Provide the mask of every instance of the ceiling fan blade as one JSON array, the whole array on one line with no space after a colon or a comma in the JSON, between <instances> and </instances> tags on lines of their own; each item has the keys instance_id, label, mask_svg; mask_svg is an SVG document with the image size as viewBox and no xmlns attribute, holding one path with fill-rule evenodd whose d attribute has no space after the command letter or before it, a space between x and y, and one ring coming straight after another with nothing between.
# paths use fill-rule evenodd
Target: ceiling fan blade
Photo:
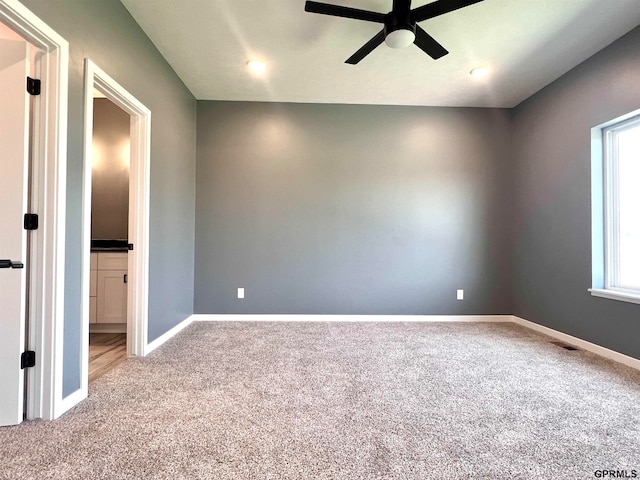
<instances>
[{"instance_id":1,"label":"ceiling fan blade","mask_svg":"<svg viewBox=\"0 0 640 480\"><path fill-rule=\"evenodd\" d=\"M385 38L384 30L382 30L355 53L348 59L344 62L354 65L358 63L365 57L369 54L383 42Z\"/></svg>"},{"instance_id":2,"label":"ceiling fan blade","mask_svg":"<svg viewBox=\"0 0 640 480\"><path fill-rule=\"evenodd\" d=\"M439 0L411 10L412 11L413 19L417 22L419 22L445 14L458 9L463 8L482 1L484 0Z\"/></svg>"},{"instance_id":3,"label":"ceiling fan blade","mask_svg":"<svg viewBox=\"0 0 640 480\"><path fill-rule=\"evenodd\" d=\"M413 43L430 56L435 60L449 53L446 49L420 27L421 26L416 25L416 37Z\"/></svg>"},{"instance_id":4,"label":"ceiling fan blade","mask_svg":"<svg viewBox=\"0 0 640 480\"><path fill-rule=\"evenodd\" d=\"M379 23L384 23L386 14L347 7L328 4L308 0L305 4L305 11L313 13L336 16L355 19Z\"/></svg>"}]
</instances>

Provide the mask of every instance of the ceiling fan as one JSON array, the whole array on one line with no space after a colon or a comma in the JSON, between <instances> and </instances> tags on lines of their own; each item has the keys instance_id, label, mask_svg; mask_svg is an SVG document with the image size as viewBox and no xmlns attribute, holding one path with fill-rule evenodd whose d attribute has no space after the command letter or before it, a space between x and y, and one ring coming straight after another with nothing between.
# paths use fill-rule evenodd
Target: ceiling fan
<instances>
[{"instance_id":1,"label":"ceiling fan","mask_svg":"<svg viewBox=\"0 0 640 480\"><path fill-rule=\"evenodd\" d=\"M312 1L305 1L305 11L313 13L343 17L384 24L383 29L348 59L345 63L356 65L384 41L390 48L403 48L413 43L434 59L438 59L449 53L445 48L419 26L417 22L424 21L479 2L484 0L440 0L415 8L411 10L411 0L393 0L393 9L387 14Z\"/></svg>"}]
</instances>

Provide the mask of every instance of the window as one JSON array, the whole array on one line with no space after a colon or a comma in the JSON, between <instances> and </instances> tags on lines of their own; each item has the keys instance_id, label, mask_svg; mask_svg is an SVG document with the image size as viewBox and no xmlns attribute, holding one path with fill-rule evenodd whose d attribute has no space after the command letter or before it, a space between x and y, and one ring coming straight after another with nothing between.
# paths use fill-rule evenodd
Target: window
<instances>
[{"instance_id":1,"label":"window","mask_svg":"<svg viewBox=\"0 0 640 480\"><path fill-rule=\"evenodd\" d=\"M593 200L601 202L601 206L594 205L594 225L599 227L594 229L594 243L594 250L601 248L602 252L594 252L594 283L591 294L640 303L640 116L635 116L598 128L601 136L599 144L601 161L597 162L593 171L594 195L600 197ZM601 220L595 217L601 215Z\"/></svg>"}]
</instances>

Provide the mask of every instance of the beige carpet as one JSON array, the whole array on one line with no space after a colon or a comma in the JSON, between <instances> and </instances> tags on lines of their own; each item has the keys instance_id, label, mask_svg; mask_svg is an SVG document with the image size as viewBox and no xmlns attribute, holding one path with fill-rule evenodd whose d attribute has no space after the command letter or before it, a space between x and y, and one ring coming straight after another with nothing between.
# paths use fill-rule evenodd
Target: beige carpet
<instances>
[{"instance_id":1,"label":"beige carpet","mask_svg":"<svg viewBox=\"0 0 640 480\"><path fill-rule=\"evenodd\" d=\"M351 323L282 323L202 323L193 325L145 359L129 360L91 384L90 398L55 422L27 422L20 426L0 429L0 479L507 479L593 479L599 469L640 470L640 373L581 351L570 352L550 343L550 339L510 324Z\"/></svg>"}]
</instances>

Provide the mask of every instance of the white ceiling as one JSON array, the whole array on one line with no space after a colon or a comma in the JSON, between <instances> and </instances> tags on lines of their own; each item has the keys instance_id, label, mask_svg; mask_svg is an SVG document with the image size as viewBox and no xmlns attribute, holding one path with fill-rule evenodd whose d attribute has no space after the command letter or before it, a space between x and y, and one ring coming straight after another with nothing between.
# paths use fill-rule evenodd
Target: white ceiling
<instances>
[{"instance_id":1,"label":"white ceiling","mask_svg":"<svg viewBox=\"0 0 640 480\"><path fill-rule=\"evenodd\" d=\"M356 66L343 62L381 29L379 24L304 12L304 0L121 0L125 6L197 99L320 103L455 106L513 107L610 43L640 24L640 0L488 0L421 23L422 27L451 52L436 62L413 45L403 50L394 50L382 45ZM386 13L391 9L392 0L321 0L330 3ZM267 62L267 71L261 76L251 74L245 65L250 58ZM475 66L489 66L493 72L484 79L473 78L467 73ZM430 2L426 0L413 0L413 8Z\"/></svg>"}]
</instances>

